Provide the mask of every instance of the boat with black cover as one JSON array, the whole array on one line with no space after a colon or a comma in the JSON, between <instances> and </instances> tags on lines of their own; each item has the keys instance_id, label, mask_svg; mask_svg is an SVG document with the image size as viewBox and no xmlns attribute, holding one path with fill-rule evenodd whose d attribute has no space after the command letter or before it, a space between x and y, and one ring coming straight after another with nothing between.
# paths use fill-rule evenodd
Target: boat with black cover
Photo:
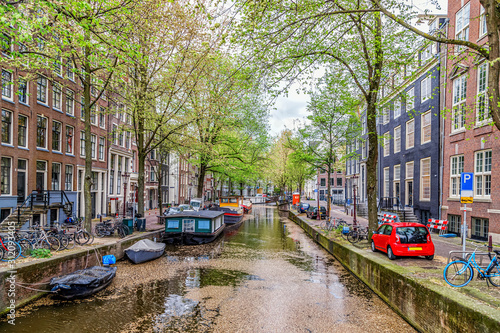
<instances>
[{"instance_id":1,"label":"boat with black cover","mask_svg":"<svg viewBox=\"0 0 500 333\"><path fill-rule=\"evenodd\" d=\"M58 277L52 278L50 281L51 290L58 297L70 300L70 299L86 297L91 295L107 287L112 281L116 274L117 267L108 267L94 266L89 268L78 270L72 273Z\"/></svg>"}]
</instances>

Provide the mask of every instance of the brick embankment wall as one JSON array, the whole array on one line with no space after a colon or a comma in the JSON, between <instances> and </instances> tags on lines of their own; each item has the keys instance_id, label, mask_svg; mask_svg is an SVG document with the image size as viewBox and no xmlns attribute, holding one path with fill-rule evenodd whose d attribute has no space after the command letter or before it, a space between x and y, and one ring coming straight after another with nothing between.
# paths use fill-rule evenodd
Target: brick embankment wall
<instances>
[{"instance_id":1,"label":"brick embankment wall","mask_svg":"<svg viewBox=\"0 0 500 333\"><path fill-rule=\"evenodd\" d=\"M47 282L54 277L67 274L83 268L98 265L103 255L113 254L118 259L124 258L124 250L139 240L144 239L159 239L161 231L154 231L123 239L111 244L92 246L87 246L76 252L60 257L37 260L20 264L15 268L16 272L13 276L7 268L0 270L0 315L4 315L9 311L8 306L12 297L9 297L9 289L11 285L9 278L14 276L17 285L15 289L15 297L16 308L25 305L31 301L45 294L46 293L20 287L19 284L30 284L29 287L43 290L47 288Z\"/></svg>"},{"instance_id":2,"label":"brick embankment wall","mask_svg":"<svg viewBox=\"0 0 500 333\"><path fill-rule=\"evenodd\" d=\"M303 228L313 239L334 256L349 270L370 288L397 312L419 331L426 332L500 332L500 311L495 308L476 302L465 295L447 287L432 283L427 280L412 277L413 273L410 269L389 262L383 258L379 258L365 250L338 243L328 238L291 211L288 217Z\"/></svg>"}]
</instances>

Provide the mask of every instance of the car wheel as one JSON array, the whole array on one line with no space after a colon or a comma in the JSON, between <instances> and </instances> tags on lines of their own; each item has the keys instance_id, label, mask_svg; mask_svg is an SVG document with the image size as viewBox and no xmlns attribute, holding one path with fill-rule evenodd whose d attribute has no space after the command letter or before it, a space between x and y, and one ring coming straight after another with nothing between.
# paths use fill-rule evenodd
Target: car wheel
<instances>
[{"instance_id":1,"label":"car wheel","mask_svg":"<svg viewBox=\"0 0 500 333\"><path fill-rule=\"evenodd\" d=\"M428 260L433 260L434 258L434 253L433 255L427 256L424 257Z\"/></svg>"},{"instance_id":2,"label":"car wheel","mask_svg":"<svg viewBox=\"0 0 500 333\"><path fill-rule=\"evenodd\" d=\"M375 246L374 241L372 241L371 244L371 248L372 252L377 252L377 250Z\"/></svg>"},{"instance_id":3,"label":"car wheel","mask_svg":"<svg viewBox=\"0 0 500 333\"><path fill-rule=\"evenodd\" d=\"M391 260L395 260L397 258L394 254L391 247L389 246L387 250L387 254L389 259Z\"/></svg>"}]
</instances>

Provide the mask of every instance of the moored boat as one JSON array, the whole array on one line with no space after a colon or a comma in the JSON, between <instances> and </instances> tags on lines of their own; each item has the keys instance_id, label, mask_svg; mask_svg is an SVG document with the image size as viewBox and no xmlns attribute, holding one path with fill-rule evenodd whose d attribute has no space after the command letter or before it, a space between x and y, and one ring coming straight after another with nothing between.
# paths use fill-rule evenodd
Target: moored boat
<instances>
[{"instance_id":1,"label":"moored boat","mask_svg":"<svg viewBox=\"0 0 500 333\"><path fill-rule=\"evenodd\" d=\"M204 210L198 211L189 211L166 216L165 223L165 232L163 236L163 241L171 243L180 243L188 245L205 244L214 240L223 232L225 220L224 212L220 211Z\"/></svg>"},{"instance_id":2,"label":"moored boat","mask_svg":"<svg viewBox=\"0 0 500 333\"><path fill-rule=\"evenodd\" d=\"M136 264L155 259L161 256L164 252L166 244L154 242L148 239L144 239L137 242L133 245L124 250L126 254L132 262Z\"/></svg>"},{"instance_id":3,"label":"moored boat","mask_svg":"<svg viewBox=\"0 0 500 333\"><path fill-rule=\"evenodd\" d=\"M232 225L241 222L243 217L244 211L242 207L243 203L243 196L229 196L227 197L221 197L219 200L219 207L215 209L225 212L224 213L224 223L227 225Z\"/></svg>"},{"instance_id":4,"label":"moored boat","mask_svg":"<svg viewBox=\"0 0 500 333\"><path fill-rule=\"evenodd\" d=\"M56 292L55 296L70 300L71 299L89 296L107 287L112 281L116 274L117 267L108 267L94 266L83 270L79 270L69 274L51 279L50 284L52 292Z\"/></svg>"},{"instance_id":5,"label":"moored boat","mask_svg":"<svg viewBox=\"0 0 500 333\"><path fill-rule=\"evenodd\" d=\"M249 213L252 211L252 201L250 200L243 200L242 207L244 211L244 213L248 214Z\"/></svg>"}]
</instances>

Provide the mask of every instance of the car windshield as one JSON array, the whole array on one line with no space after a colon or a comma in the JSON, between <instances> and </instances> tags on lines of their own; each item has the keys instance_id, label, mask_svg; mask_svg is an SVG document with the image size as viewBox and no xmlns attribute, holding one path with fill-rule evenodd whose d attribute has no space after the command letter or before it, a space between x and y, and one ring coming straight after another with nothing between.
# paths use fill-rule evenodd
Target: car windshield
<instances>
[{"instance_id":1,"label":"car windshield","mask_svg":"<svg viewBox=\"0 0 500 333\"><path fill-rule=\"evenodd\" d=\"M199 203L201 202L191 202L191 206L197 208L198 206L199 208L201 204Z\"/></svg>"},{"instance_id":2,"label":"car windshield","mask_svg":"<svg viewBox=\"0 0 500 333\"><path fill-rule=\"evenodd\" d=\"M396 234L399 236L401 244L427 243L427 238L428 232L425 227L396 227Z\"/></svg>"}]
</instances>

